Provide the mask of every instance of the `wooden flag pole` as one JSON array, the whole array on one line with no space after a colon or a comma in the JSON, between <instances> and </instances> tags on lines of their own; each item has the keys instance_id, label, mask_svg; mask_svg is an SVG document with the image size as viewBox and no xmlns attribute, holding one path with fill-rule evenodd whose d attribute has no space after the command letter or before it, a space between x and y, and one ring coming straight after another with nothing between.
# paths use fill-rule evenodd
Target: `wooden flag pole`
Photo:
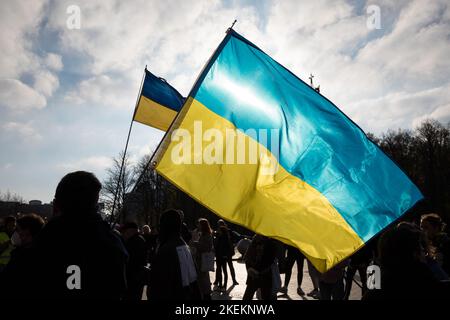
<instances>
[{"instance_id":1,"label":"wooden flag pole","mask_svg":"<svg viewBox=\"0 0 450 320\"><path fill-rule=\"evenodd\" d=\"M118 178L115 192L114 196L113 205L111 211L111 216L110 220L111 228L114 228L117 222L120 215L120 212L117 216L115 220L114 217L114 212L117 201L118 194L122 177L123 169L127 152L129 141L136 112L138 106L140 101L142 89L146 73L147 67L146 65L144 72L141 82L141 83L137 100L135 106L129 129L125 147L124 150L120 168L119 173L119 178Z\"/></svg>"}]
</instances>

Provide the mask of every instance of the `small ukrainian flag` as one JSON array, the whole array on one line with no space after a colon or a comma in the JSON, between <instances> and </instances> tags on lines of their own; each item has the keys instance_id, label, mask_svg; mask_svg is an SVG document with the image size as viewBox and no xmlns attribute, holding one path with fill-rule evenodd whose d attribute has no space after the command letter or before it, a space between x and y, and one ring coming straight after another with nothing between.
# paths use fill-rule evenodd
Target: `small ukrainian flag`
<instances>
[{"instance_id":1,"label":"small ukrainian flag","mask_svg":"<svg viewBox=\"0 0 450 320\"><path fill-rule=\"evenodd\" d=\"M165 131L169 128L172 122L181 108L184 102L184 99L180 93L162 78L157 77L146 69L145 70L145 76L139 100L133 120L152 127Z\"/></svg>"}]
</instances>

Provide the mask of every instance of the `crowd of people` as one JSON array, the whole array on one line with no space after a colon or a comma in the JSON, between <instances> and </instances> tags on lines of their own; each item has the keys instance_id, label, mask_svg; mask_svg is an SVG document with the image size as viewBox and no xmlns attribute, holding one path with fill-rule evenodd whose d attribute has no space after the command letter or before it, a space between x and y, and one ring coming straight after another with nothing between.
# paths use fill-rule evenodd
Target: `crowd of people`
<instances>
[{"instance_id":1,"label":"crowd of people","mask_svg":"<svg viewBox=\"0 0 450 320\"><path fill-rule=\"evenodd\" d=\"M238 285L233 257L236 251L240 252L247 271L246 289L242 300L252 300L256 297L263 300L276 300L279 294L287 294L293 267L297 263L297 294L323 300L348 300L357 271L359 275L363 299L408 298L449 298L450 250L450 238L444 231L444 224L438 214L425 214L418 225L405 221L393 225L354 254L324 273L318 272L301 251L271 238L256 234L250 239L239 239L223 220L218 221L215 231L206 217L199 219L195 229L190 231L184 220L183 211L173 209L163 212L157 227L140 226L134 221L115 226L106 223L98 212L97 205L102 184L92 173L77 171L66 175L57 186L53 203L55 216L48 222L36 214L6 217L0 230L0 298L110 299L136 301L146 296L148 300L211 300L213 292L223 294L232 286ZM372 264L379 265L381 283L378 289L367 288L366 269ZM314 289L306 294L302 288L305 260Z\"/></svg>"}]
</instances>

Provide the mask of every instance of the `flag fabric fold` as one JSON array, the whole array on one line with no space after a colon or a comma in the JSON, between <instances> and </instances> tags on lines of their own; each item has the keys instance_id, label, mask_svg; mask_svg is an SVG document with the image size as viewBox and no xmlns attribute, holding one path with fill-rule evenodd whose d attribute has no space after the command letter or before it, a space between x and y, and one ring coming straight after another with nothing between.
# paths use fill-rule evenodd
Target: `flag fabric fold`
<instances>
[{"instance_id":1,"label":"flag fabric fold","mask_svg":"<svg viewBox=\"0 0 450 320\"><path fill-rule=\"evenodd\" d=\"M167 179L224 219L299 248L320 272L326 271L352 254L388 225L396 220L422 198L420 191L397 165L369 140L362 130L330 101L309 86L253 44L234 31L230 30L198 78L178 117L156 152L156 170ZM253 146L257 148L257 157L252 156Z\"/></svg>"},{"instance_id":2,"label":"flag fabric fold","mask_svg":"<svg viewBox=\"0 0 450 320\"><path fill-rule=\"evenodd\" d=\"M165 131L167 130L183 105L184 99L180 93L163 79L155 76L145 68L145 75L140 96L133 120L152 127Z\"/></svg>"}]
</instances>

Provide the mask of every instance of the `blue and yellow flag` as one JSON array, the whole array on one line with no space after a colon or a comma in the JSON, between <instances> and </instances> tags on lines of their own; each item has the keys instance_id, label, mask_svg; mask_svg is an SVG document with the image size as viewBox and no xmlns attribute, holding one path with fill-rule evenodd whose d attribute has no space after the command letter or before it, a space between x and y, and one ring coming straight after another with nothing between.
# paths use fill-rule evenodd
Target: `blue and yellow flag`
<instances>
[{"instance_id":1,"label":"blue and yellow flag","mask_svg":"<svg viewBox=\"0 0 450 320\"><path fill-rule=\"evenodd\" d=\"M260 234L276 239L300 249L320 272L324 272L352 254L421 199L422 194L401 169L374 144L369 140L361 129L331 102L236 32L230 30L200 75L176 120L158 149L154 158L157 172L224 219L246 227Z\"/></svg>"},{"instance_id":2,"label":"blue and yellow flag","mask_svg":"<svg viewBox=\"0 0 450 320\"><path fill-rule=\"evenodd\" d=\"M155 76L145 68L145 77L142 86L141 94L134 116L133 120L156 128L165 131L169 128L173 120L182 107L184 100L180 93L163 79Z\"/></svg>"}]
</instances>

